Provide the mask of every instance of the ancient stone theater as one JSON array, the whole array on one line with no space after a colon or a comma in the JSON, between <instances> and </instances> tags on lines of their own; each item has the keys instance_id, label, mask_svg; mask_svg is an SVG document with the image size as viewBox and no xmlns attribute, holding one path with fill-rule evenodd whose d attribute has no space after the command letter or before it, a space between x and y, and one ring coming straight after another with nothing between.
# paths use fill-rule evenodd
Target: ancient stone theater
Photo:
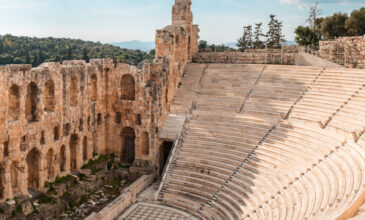
<instances>
[{"instance_id":1,"label":"ancient stone theater","mask_svg":"<svg viewBox=\"0 0 365 220\"><path fill-rule=\"evenodd\" d=\"M29 195L30 190L43 192L46 183L68 175L76 175L87 162L98 155L114 155L121 164L129 164L129 172L142 174L112 202L101 210L95 211L84 219L168 220L173 219L247 220L350 219L365 220L365 70L351 69L297 49L273 50L268 54L259 52L198 53L198 26L193 24L190 0L175 0L172 12L172 24L156 32L156 55L153 62L145 64L142 69L110 60L68 61L61 63L45 63L33 69L30 65L7 65L0 68L0 202L7 202L19 196Z\"/></svg>"}]
</instances>

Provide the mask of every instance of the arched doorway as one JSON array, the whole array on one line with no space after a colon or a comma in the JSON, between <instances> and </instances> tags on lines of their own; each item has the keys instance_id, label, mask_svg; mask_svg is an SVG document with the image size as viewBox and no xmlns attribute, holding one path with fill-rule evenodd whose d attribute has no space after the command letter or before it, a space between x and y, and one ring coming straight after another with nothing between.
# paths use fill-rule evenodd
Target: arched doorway
<instances>
[{"instance_id":1,"label":"arched doorway","mask_svg":"<svg viewBox=\"0 0 365 220\"><path fill-rule=\"evenodd\" d=\"M20 90L18 86L13 84L9 90L8 110L8 115L10 116L10 120L18 120L19 115L20 111Z\"/></svg>"},{"instance_id":2,"label":"arched doorway","mask_svg":"<svg viewBox=\"0 0 365 220\"><path fill-rule=\"evenodd\" d=\"M26 159L27 163L28 171L28 188L39 188L39 176L41 165L41 154L38 149L33 148L28 154Z\"/></svg>"},{"instance_id":3,"label":"arched doorway","mask_svg":"<svg viewBox=\"0 0 365 220\"><path fill-rule=\"evenodd\" d=\"M53 160L53 151L51 148L47 153L46 157L47 163L47 171L48 179L51 180L53 179L54 175Z\"/></svg>"},{"instance_id":4,"label":"arched doorway","mask_svg":"<svg viewBox=\"0 0 365 220\"><path fill-rule=\"evenodd\" d=\"M78 144L78 136L76 134L72 134L74 135L71 135L70 141L69 145L70 143L70 165L71 169L77 169L78 167L77 160Z\"/></svg>"},{"instance_id":5,"label":"arched doorway","mask_svg":"<svg viewBox=\"0 0 365 220\"><path fill-rule=\"evenodd\" d=\"M123 128L121 135L122 140L121 141L122 145L121 154L121 159L122 163L126 163L131 164L134 162L135 158L135 133L133 129L129 127L125 127L127 128Z\"/></svg>"},{"instance_id":6,"label":"arched doorway","mask_svg":"<svg viewBox=\"0 0 365 220\"><path fill-rule=\"evenodd\" d=\"M88 146L87 137L85 136L83 140L83 160L85 163L88 159Z\"/></svg>"},{"instance_id":7,"label":"arched doorway","mask_svg":"<svg viewBox=\"0 0 365 220\"><path fill-rule=\"evenodd\" d=\"M18 177L17 166L18 166L16 162L13 162L10 169L11 178L11 182L13 194L15 194L19 192L18 181Z\"/></svg>"},{"instance_id":8,"label":"arched doorway","mask_svg":"<svg viewBox=\"0 0 365 220\"><path fill-rule=\"evenodd\" d=\"M45 108L44 106L45 111L53 112L55 109L55 86L53 81L52 80L48 80L45 85L44 96L44 102Z\"/></svg>"},{"instance_id":9,"label":"arched doorway","mask_svg":"<svg viewBox=\"0 0 365 220\"><path fill-rule=\"evenodd\" d=\"M122 100L135 100L135 81L132 75L126 74L127 75L123 75L121 84L121 88L122 92L121 97Z\"/></svg>"},{"instance_id":10,"label":"arched doorway","mask_svg":"<svg viewBox=\"0 0 365 220\"><path fill-rule=\"evenodd\" d=\"M38 91L36 84L33 82L32 82L28 85L27 90L27 92L25 104L25 115L29 122L32 122L37 120L37 89Z\"/></svg>"},{"instance_id":11,"label":"arched doorway","mask_svg":"<svg viewBox=\"0 0 365 220\"><path fill-rule=\"evenodd\" d=\"M173 147L173 142L168 141L164 141L161 146L160 149L160 173L161 175L168 161L169 156L171 151Z\"/></svg>"},{"instance_id":12,"label":"arched doorway","mask_svg":"<svg viewBox=\"0 0 365 220\"><path fill-rule=\"evenodd\" d=\"M59 166L61 172L64 172L66 169L66 148L63 144L61 147L60 153L60 157Z\"/></svg>"}]
</instances>

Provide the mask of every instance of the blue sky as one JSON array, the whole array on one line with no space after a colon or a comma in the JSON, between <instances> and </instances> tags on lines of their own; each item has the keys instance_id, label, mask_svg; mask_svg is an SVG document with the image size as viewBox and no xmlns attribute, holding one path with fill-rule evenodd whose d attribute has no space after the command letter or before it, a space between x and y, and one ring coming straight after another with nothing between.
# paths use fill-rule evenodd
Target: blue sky
<instances>
[{"instance_id":1,"label":"blue sky","mask_svg":"<svg viewBox=\"0 0 365 220\"><path fill-rule=\"evenodd\" d=\"M163 27L171 23L171 10L174 0L0 0L0 35L8 33L15 35L45 37L65 37L104 42L113 42L133 40L154 41L155 30ZM310 0L193 0L194 22L200 26L200 33L201 39L207 40L211 43L233 42L241 35L243 26L260 22L267 23L269 14L275 14L283 21L285 38L289 40L294 40L293 32L296 26L304 24L308 13L308 5L313 2ZM323 11L323 17L339 11L348 13L365 5L365 0L320 0L319 8Z\"/></svg>"}]
</instances>

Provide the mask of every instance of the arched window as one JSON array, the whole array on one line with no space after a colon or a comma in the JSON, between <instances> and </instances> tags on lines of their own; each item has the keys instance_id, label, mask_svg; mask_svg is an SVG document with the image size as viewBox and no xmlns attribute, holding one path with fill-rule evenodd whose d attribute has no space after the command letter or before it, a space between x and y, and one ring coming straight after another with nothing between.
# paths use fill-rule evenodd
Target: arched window
<instances>
[{"instance_id":1,"label":"arched window","mask_svg":"<svg viewBox=\"0 0 365 220\"><path fill-rule=\"evenodd\" d=\"M35 148L28 153L26 160L27 161L28 173L28 188L32 188L36 189L40 187L39 181L39 177L41 166L41 153Z\"/></svg>"},{"instance_id":2,"label":"arched window","mask_svg":"<svg viewBox=\"0 0 365 220\"><path fill-rule=\"evenodd\" d=\"M47 169L48 179L51 180L53 179L54 175L53 160L53 151L54 150L50 149L47 154L46 156L47 162Z\"/></svg>"},{"instance_id":3,"label":"arched window","mask_svg":"<svg viewBox=\"0 0 365 220\"><path fill-rule=\"evenodd\" d=\"M53 81L52 80L48 80L45 85L44 96L44 105L45 105L44 109L45 111L54 112L55 108L55 86Z\"/></svg>"},{"instance_id":4,"label":"arched window","mask_svg":"<svg viewBox=\"0 0 365 220\"><path fill-rule=\"evenodd\" d=\"M122 92L121 97L122 100L135 100L135 81L132 75L126 74L127 75L123 75L121 84L121 88Z\"/></svg>"},{"instance_id":5,"label":"arched window","mask_svg":"<svg viewBox=\"0 0 365 220\"><path fill-rule=\"evenodd\" d=\"M37 120L37 91L38 89L35 83L33 82L32 82L28 85L27 90L27 92L25 104L25 115L29 122L33 122Z\"/></svg>"},{"instance_id":6,"label":"arched window","mask_svg":"<svg viewBox=\"0 0 365 220\"><path fill-rule=\"evenodd\" d=\"M97 78L96 74L94 74L91 76L90 85L91 83L90 88L90 98L92 102L96 102L97 100Z\"/></svg>"},{"instance_id":7,"label":"arched window","mask_svg":"<svg viewBox=\"0 0 365 220\"><path fill-rule=\"evenodd\" d=\"M59 165L60 171L63 172L66 170L66 148L63 144L61 147L60 154L60 155L59 159L60 157Z\"/></svg>"},{"instance_id":8,"label":"arched window","mask_svg":"<svg viewBox=\"0 0 365 220\"><path fill-rule=\"evenodd\" d=\"M18 86L13 84L9 90L9 96L8 107L8 111L9 119L12 120L18 120L20 111L20 91Z\"/></svg>"},{"instance_id":9,"label":"arched window","mask_svg":"<svg viewBox=\"0 0 365 220\"><path fill-rule=\"evenodd\" d=\"M142 137L142 154L145 155L149 155L149 134L147 132L143 132Z\"/></svg>"},{"instance_id":10,"label":"arched window","mask_svg":"<svg viewBox=\"0 0 365 220\"><path fill-rule=\"evenodd\" d=\"M121 135L122 141L121 140L122 145L121 154L121 162L124 163L132 164L134 162L135 158L135 133L133 129L129 127L125 127L127 128L123 128Z\"/></svg>"},{"instance_id":11,"label":"arched window","mask_svg":"<svg viewBox=\"0 0 365 220\"><path fill-rule=\"evenodd\" d=\"M19 192L18 181L17 162L13 162L10 169L11 178L11 182L13 194L15 194Z\"/></svg>"},{"instance_id":12,"label":"arched window","mask_svg":"<svg viewBox=\"0 0 365 220\"><path fill-rule=\"evenodd\" d=\"M78 98L79 88L78 83L79 85L77 77L73 77L71 80L70 85L70 104L71 106L75 106L78 105Z\"/></svg>"},{"instance_id":13,"label":"arched window","mask_svg":"<svg viewBox=\"0 0 365 220\"><path fill-rule=\"evenodd\" d=\"M78 167L77 159L78 145L79 139L78 141L78 136L76 134L72 134L70 140L70 155L71 153L70 160L70 165L71 169L77 169Z\"/></svg>"},{"instance_id":14,"label":"arched window","mask_svg":"<svg viewBox=\"0 0 365 220\"><path fill-rule=\"evenodd\" d=\"M83 159L85 163L88 159L88 146L87 137L85 136L83 140Z\"/></svg>"}]
</instances>

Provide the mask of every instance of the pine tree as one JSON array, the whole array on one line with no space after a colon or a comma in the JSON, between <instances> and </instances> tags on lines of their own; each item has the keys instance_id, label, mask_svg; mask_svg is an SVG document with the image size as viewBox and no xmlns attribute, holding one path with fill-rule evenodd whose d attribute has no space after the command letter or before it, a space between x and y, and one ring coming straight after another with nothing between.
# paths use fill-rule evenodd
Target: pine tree
<instances>
[{"instance_id":1,"label":"pine tree","mask_svg":"<svg viewBox=\"0 0 365 220\"><path fill-rule=\"evenodd\" d=\"M282 35L282 26L283 28L282 22L281 22L277 20L275 15L270 15L270 21L268 25L269 27L269 29L266 36L267 36L267 40L266 43L268 47L273 48L279 47L281 42L286 41L283 39L284 35Z\"/></svg>"},{"instance_id":2,"label":"pine tree","mask_svg":"<svg viewBox=\"0 0 365 220\"><path fill-rule=\"evenodd\" d=\"M87 50L85 47L83 50L83 60L85 60L88 64L90 60L88 56Z\"/></svg>"},{"instance_id":3,"label":"pine tree","mask_svg":"<svg viewBox=\"0 0 365 220\"><path fill-rule=\"evenodd\" d=\"M258 23L256 24L255 25L254 37L254 41L253 45L255 49L260 49L264 47L264 43L265 42L261 41L261 37L262 37L266 36L263 34L262 27L262 23Z\"/></svg>"},{"instance_id":4,"label":"pine tree","mask_svg":"<svg viewBox=\"0 0 365 220\"><path fill-rule=\"evenodd\" d=\"M252 48L253 42L252 37L253 39L252 30L252 25L248 25L243 27L244 31L243 36L240 38L238 40L237 46L241 52L243 52L247 49Z\"/></svg>"}]
</instances>

